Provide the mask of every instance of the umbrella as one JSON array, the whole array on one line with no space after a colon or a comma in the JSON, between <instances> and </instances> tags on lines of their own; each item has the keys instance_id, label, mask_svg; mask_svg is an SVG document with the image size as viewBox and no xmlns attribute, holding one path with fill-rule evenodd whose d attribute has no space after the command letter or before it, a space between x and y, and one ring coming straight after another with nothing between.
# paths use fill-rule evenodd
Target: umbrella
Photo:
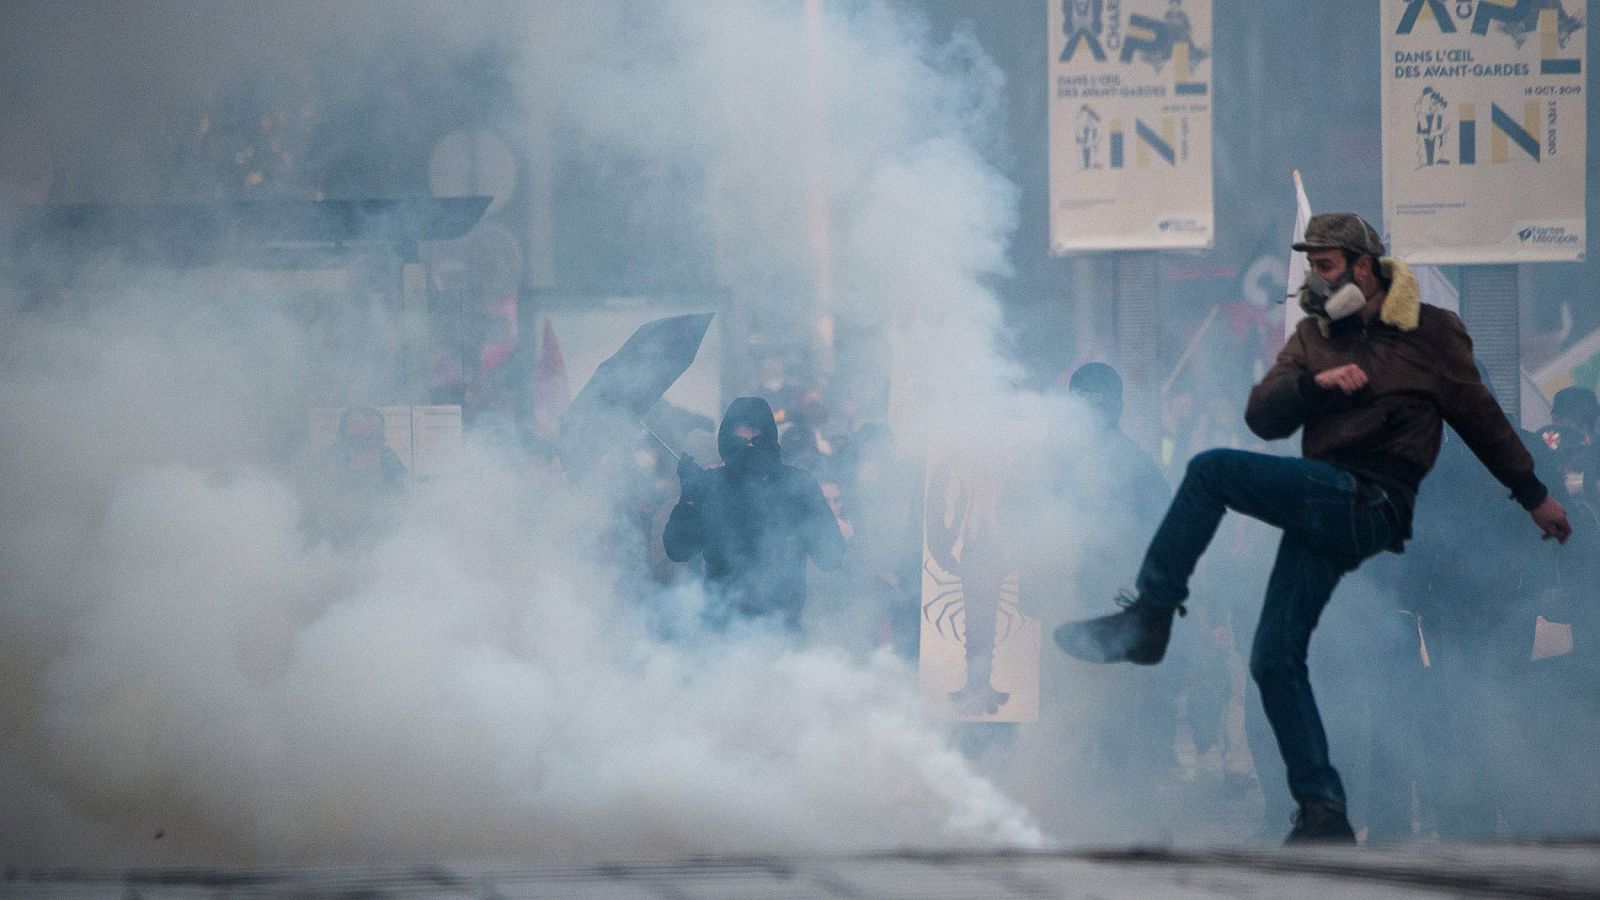
<instances>
[{"instance_id":1,"label":"umbrella","mask_svg":"<svg viewBox=\"0 0 1600 900\"><path fill-rule=\"evenodd\" d=\"M693 362L714 314L700 313L658 319L640 326L613 356L601 363L562 417L560 452L563 468L571 475L579 476L614 443L623 428L637 427L639 421Z\"/></svg>"},{"instance_id":2,"label":"umbrella","mask_svg":"<svg viewBox=\"0 0 1600 900\"><path fill-rule=\"evenodd\" d=\"M657 436L663 445L677 457L677 447L682 447L693 431L702 430L715 434L717 427L716 421L705 415L673 404L663 399L652 406L642 420L646 430Z\"/></svg>"}]
</instances>

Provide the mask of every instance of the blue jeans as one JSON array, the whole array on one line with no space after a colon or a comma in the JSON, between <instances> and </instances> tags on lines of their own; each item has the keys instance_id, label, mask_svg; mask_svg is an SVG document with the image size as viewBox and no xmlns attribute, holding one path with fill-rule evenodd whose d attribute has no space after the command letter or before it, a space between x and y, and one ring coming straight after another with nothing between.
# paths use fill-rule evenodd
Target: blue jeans
<instances>
[{"instance_id":1,"label":"blue jeans","mask_svg":"<svg viewBox=\"0 0 1600 900\"><path fill-rule=\"evenodd\" d=\"M1140 597L1159 606L1176 607L1188 596L1187 581L1229 508L1283 530L1251 652L1250 668L1286 766L1290 791L1298 802L1318 801L1346 807L1344 788L1330 761L1327 740L1310 685L1306 662L1309 639L1340 577L1392 543L1393 528L1384 512L1388 499L1381 489L1327 463L1227 449L1213 449L1197 455L1190 463L1184 479L1147 552L1136 582Z\"/></svg>"}]
</instances>

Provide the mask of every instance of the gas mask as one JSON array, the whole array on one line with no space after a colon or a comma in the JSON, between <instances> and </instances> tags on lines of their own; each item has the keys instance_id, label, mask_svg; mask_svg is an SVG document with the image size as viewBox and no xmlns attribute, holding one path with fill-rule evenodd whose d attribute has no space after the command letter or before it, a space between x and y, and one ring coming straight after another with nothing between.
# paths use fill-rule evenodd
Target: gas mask
<instances>
[{"instance_id":1,"label":"gas mask","mask_svg":"<svg viewBox=\"0 0 1600 900\"><path fill-rule=\"evenodd\" d=\"M1331 321L1339 321L1359 311L1366 304L1366 298L1361 289L1354 283L1349 266L1336 282L1330 282L1313 273L1308 274L1302 290L1307 300L1303 304L1309 311L1322 316Z\"/></svg>"}]
</instances>

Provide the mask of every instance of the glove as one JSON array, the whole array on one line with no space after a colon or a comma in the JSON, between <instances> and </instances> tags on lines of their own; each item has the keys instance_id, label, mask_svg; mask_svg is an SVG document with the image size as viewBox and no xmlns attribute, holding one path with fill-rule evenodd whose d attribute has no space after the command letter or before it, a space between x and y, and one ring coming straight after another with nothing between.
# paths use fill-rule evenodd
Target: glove
<instances>
[{"instance_id":1,"label":"glove","mask_svg":"<svg viewBox=\"0 0 1600 900\"><path fill-rule=\"evenodd\" d=\"M679 459L677 465L677 473L680 485L680 498L692 502L698 497L702 490L704 479L704 471L689 453L684 453Z\"/></svg>"}]
</instances>

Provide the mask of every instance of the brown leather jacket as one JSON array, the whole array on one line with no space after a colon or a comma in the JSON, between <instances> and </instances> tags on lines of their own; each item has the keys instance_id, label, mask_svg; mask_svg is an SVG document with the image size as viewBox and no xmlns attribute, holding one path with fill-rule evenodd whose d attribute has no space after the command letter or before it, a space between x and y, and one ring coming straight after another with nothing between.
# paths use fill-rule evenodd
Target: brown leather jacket
<instances>
[{"instance_id":1,"label":"brown leather jacket","mask_svg":"<svg viewBox=\"0 0 1600 900\"><path fill-rule=\"evenodd\" d=\"M1312 314L1302 320L1261 382L1251 391L1245 417L1250 429L1265 440L1284 438L1303 426L1302 454L1410 491L1412 496L1439 454L1443 420L1461 435L1468 447L1523 507L1532 510L1548 493L1534 473L1534 461L1476 371L1470 339L1460 318L1447 310L1421 304L1417 280L1403 262L1385 258L1381 269L1392 280L1377 317L1365 326L1358 315L1333 323ZM1369 377L1369 384L1352 396L1316 386L1314 374L1349 363L1359 364ZM1408 520L1411 497L1406 498L1404 511Z\"/></svg>"}]
</instances>

